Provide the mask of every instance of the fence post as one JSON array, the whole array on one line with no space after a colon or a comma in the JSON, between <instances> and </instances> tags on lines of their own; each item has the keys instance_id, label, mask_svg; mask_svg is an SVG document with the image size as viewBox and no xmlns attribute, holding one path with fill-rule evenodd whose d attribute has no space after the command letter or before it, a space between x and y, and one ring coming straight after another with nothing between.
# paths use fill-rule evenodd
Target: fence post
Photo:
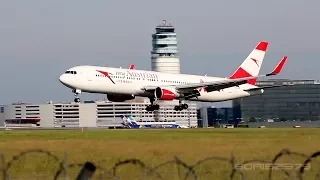
<instances>
[{"instance_id":1,"label":"fence post","mask_svg":"<svg viewBox=\"0 0 320 180\"><path fill-rule=\"evenodd\" d=\"M67 160L68 155L67 157L67 152L65 149L64 156L64 166L65 180L69 180L68 175L68 164L67 162L68 158Z\"/></svg>"},{"instance_id":2,"label":"fence post","mask_svg":"<svg viewBox=\"0 0 320 180\"><path fill-rule=\"evenodd\" d=\"M0 153L1 164L1 168L3 175L3 180L9 180L9 178L6 165L5 158L4 154L2 153Z\"/></svg>"},{"instance_id":3,"label":"fence post","mask_svg":"<svg viewBox=\"0 0 320 180\"><path fill-rule=\"evenodd\" d=\"M77 180L87 180L91 179L96 169L96 167L93 163L89 162L86 162L81 170L78 175L76 179Z\"/></svg>"}]
</instances>

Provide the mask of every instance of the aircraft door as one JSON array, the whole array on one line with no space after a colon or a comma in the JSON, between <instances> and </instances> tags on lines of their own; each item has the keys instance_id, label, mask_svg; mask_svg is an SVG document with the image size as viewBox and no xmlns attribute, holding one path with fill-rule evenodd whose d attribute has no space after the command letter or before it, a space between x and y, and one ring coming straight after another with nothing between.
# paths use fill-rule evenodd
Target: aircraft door
<instances>
[{"instance_id":1,"label":"aircraft door","mask_svg":"<svg viewBox=\"0 0 320 180\"><path fill-rule=\"evenodd\" d=\"M92 85L94 78L93 79L94 73L93 75L91 71L86 71L85 74L85 78L87 82L88 85Z\"/></svg>"}]
</instances>

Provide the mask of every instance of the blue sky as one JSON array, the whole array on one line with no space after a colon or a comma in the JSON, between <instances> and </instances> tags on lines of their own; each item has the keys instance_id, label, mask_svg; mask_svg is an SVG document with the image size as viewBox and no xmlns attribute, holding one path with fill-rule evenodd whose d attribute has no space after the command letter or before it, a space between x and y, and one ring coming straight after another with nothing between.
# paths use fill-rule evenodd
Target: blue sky
<instances>
[{"instance_id":1,"label":"blue sky","mask_svg":"<svg viewBox=\"0 0 320 180\"><path fill-rule=\"evenodd\" d=\"M112 0L106 1L99 0L93 1L73 0L65 1L59 0L51 1L35 0L23 1L11 0L9 1L0 1L0 74L1 78L0 99L0 104L6 104L20 101L34 103L42 103L50 100L56 101L73 101L73 95L70 90L62 85L58 80L59 75L70 67L84 64L106 66L127 66L131 63L135 63L138 69L151 70L150 52L152 48L151 37L155 27L165 19L174 25L178 34L178 47L180 52L181 72L225 77L231 75L257 43L262 40L270 42L268 51L260 73L269 72L285 54L289 56L288 61L278 78L301 79L320 79L318 71L320 64L318 60L320 56L320 39L318 34L320 30L318 20L320 16L318 9L320 1L277 0L261 1L246 0L233 2L205 0L195 1L170 0L156 1L145 0L129 1ZM82 99L95 99L105 97L101 95L87 95L81 95Z\"/></svg>"}]
</instances>

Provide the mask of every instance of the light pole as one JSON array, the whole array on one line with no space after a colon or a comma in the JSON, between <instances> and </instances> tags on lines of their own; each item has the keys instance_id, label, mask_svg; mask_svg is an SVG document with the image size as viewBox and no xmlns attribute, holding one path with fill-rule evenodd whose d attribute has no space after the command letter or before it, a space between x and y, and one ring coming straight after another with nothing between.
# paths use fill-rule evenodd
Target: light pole
<instances>
[{"instance_id":1,"label":"light pole","mask_svg":"<svg viewBox=\"0 0 320 180\"><path fill-rule=\"evenodd\" d=\"M188 114L188 125L190 129L191 127L190 114L190 110L188 109L187 108Z\"/></svg>"}]
</instances>

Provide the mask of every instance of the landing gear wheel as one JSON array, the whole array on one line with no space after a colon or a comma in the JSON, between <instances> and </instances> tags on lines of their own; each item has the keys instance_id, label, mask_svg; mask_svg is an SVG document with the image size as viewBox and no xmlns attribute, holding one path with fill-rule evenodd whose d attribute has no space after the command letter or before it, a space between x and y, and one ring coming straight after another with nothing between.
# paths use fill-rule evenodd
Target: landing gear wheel
<instances>
[{"instance_id":1,"label":"landing gear wheel","mask_svg":"<svg viewBox=\"0 0 320 180\"><path fill-rule=\"evenodd\" d=\"M183 109L188 109L188 104L183 104L181 105Z\"/></svg>"},{"instance_id":2,"label":"landing gear wheel","mask_svg":"<svg viewBox=\"0 0 320 180\"><path fill-rule=\"evenodd\" d=\"M79 103L80 102L80 98L78 97L77 96L74 100L75 103Z\"/></svg>"},{"instance_id":3,"label":"landing gear wheel","mask_svg":"<svg viewBox=\"0 0 320 180\"><path fill-rule=\"evenodd\" d=\"M174 106L174 110L177 111L181 111L182 109L183 108L179 105L180 106Z\"/></svg>"},{"instance_id":4,"label":"landing gear wheel","mask_svg":"<svg viewBox=\"0 0 320 180\"><path fill-rule=\"evenodd\" d=\"M161 107L157 104L153 104L155 100L155 99L151 97L149 98L151 105L149 105L146 107L146 111L150 111L159 110L160 108Z\"/></svg>"},{"instance_id":5,"label":"landing gear wheel","mask_svg":"<svg viewBox=\"0 0 320 180\"><path fill-rule=\"evenodd\" d=\"M146 111L150 111L159 110L160 108L161 107L157 104L155 105L149 105L146 107Z\"/></svg>"},{"instance_id":6,"label":"landing gear wheel","mask_svg":"<svg viewBox=\"0 0 320 180\"><path fill-rule=\"evenodd\" d=\"M151 106L147 106L146 109L146 111L149 111L147 112L152 111L152 107Z\"/></svg>"},{"instance_id":7,"label":"landing gear wheel","mask_svg":"<svg viewBox=\"0 0 320 180\"><path fill-rule=\"evenodd\" d=\"M74 94L74 101L75 103L79 103L80 102L80 98L78 96L81 92L81 90L79 89L73 89L72 91Z\"/></svg>"},{"instance_id":8,"label":"landing gear wheel","mask_svg":"<svg viewBox=\"0 0 320 180\"><path fill-rule=\"evenodd\" d=\"M177 111L181 111L185 109L188 109L188 105L186 104L181 104L179 105L174 107L174 110Z\"/></svg>"},{"instance_id":9,"label":"landing gear wheel","mask_svg":"<svg viewBox=\"0 0 320 180\"><path fill-rule=\"evenodd\" d=\"M159 110L160 108L161 107L157 104L152 106L154 107L154 110Z\"/></svg>"}]
</instances>

